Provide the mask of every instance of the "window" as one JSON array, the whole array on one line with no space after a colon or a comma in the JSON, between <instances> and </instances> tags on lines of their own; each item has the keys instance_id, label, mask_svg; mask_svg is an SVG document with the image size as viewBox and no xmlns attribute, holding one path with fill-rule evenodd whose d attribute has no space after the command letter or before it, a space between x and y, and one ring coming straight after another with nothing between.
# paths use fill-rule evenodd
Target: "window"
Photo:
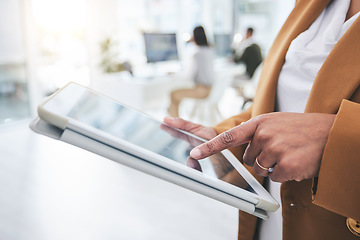
<instances>
[{"instance_id":1,"label":"window","mask_svg":"<svg viewBox=\"0 0 360 240\"><path fill-rule=\"evenodd\" d=\"M88 66L87 41L86 23L87 19L87 4L86 0L65 0L59 1L37 0L32 0L32 7L34 22L34 30L37 34L37 58L36 74L45 93L49 94L70 81L74 81L84 85L88 85L90 81L90 71Z\"/></svg>"},{"instance_id":2,"label":"window","mask_svg":"<svg viewBox=\"0 0 360 240\"><path fill-rule=\"evenodd\" d=\"M0 124L13 122L14 121L29 118L31 114L30 107L28 88L24 43L23 20L21 13L22 13L22 2L19 0L4 0L0 2L0 36L1 34L0 43L0 114Z\"/></svg>"}]
</instances>

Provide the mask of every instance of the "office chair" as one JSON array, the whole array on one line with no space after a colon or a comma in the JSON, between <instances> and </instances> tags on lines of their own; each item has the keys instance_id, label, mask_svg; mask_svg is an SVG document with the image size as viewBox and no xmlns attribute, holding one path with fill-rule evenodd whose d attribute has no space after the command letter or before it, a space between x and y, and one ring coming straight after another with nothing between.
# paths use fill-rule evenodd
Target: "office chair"
<instances>
[{"instance_id":1,"label":"office chair","mask_svg":"<svg viewBox=\"0 0 360 240\"><path fill-rule=\"evenodd\" d=\"M246 110L247 106L251 105L255 96L256 90L260 76L262 67L262 62L256 69L252 77L248 81L244 82L241 86L237 86L238 88L238 93L243 99L243 103L241 108L241 112L242 111Z\"/></svg>"},{"instance_id":2,"label":"office chair","mask_svg":"<svg viewBox=\"0 0 360 240\"><path fill-rule=\"evenodd\" d=\"M198 122L202 124L207 124L212 125L224 119L218 105L224 94L227 89L231 86L233 80L234 74L230 71L226 72L220 72L216 74L215 81L207 98L201 99L191 99L193 102L193 106L189 118L189 120ZM186 101L187 101L191 98L187 98Z\"/></svg>"}]
</instances>

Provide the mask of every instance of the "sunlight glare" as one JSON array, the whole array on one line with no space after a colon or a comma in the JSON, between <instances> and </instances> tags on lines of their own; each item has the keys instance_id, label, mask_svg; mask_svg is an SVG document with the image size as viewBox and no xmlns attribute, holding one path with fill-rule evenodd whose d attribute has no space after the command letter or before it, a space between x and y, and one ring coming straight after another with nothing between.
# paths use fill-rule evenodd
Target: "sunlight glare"
<instances>
[{"instance_id":1,"label":"sunlight glare","mask_svg":"<svg viewBox=\"0 0 360 240\"><path fill-rule=\"evenodd\" d=\"M33 0L32 3L34 18L36 22L47 30L58 31L78 30L84 28L86 21L86 0Z\"/></svg>"}]
</instances>

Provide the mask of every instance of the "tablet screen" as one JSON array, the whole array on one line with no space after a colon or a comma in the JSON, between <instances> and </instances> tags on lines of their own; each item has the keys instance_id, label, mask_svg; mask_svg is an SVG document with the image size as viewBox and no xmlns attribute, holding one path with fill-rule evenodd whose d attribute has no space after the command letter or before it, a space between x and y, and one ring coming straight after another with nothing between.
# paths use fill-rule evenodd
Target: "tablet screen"
<instances>
[{"instance_id":1,"label":"tablet screen","mask_svg":"<svg viewBox=\"0 0 360 240\"><path fill-rule=\"evenodd\" d=\"M143 148L150 151L166 157L166 158L197 170L209 177L219 179L241 188L245 189L256 194L254 190L222 154L216 154L209 158L198 161L189 158L190 150L204 141L178 131L146 115L122 105L112 100L89 91L84 91L81 96L77 96L77 100L73 107L65 114L70 118L88 125Z\"/></svg>"}]
</instances>

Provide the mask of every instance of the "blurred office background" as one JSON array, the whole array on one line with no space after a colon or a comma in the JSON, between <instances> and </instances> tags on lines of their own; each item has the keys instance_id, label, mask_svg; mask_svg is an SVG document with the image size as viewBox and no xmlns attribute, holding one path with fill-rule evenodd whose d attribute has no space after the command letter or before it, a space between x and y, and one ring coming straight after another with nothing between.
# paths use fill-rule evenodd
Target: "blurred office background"
<instances>
[{"instance_id":1,"label":"blurred office background","mask_svg":"<svg viewBox=\"0 0 360 240\"><path fill-rule=\"evenodd\" d=\"M179 72L184 66L190 48L186 41L191 37L193 26L204 25L210 42L215 45L218 59L229 57L232 40L241 38L246 28L252 26L255 30L254 38L261 47L265 56L281 25L293 6L295 1L283 0L108 0L101 1L91 0L30 0L1 0L0 5L0 125L2 125L29 118L35 114L36 106L43 98L71 80L104 91L112 86L104 86L125 78L133 84L137 81L140 85L150 77L155 78L170 72ZM176 33L178 61L147 63L147 59L143 32ZM103 70L107 67L101 64L104 59L111 57L113 61L130 63L136 76L131 81L126 74L107 73ZM142 110L147 110L140 101L146 101L139 91L135 89L133 94L126 95L127 102ZM171 86L167 82L162 93L164 97ZM157 107L164 108L166 99L162 99L163 104ZM119 84L119 89L128 86ZM161 84L154 89L160 91ZM128 89L138 88L134 84ZM118 96L124 91L119 90Z\"/></svg>"},{"instance_id":2,"label":"blurred office background","mask_svg":"<svg viewBox=\"0 0 360 240\"><path fill-rule=\"evenodd\" d=\"M29 130L28 124L36 115L36 106L50 94L71 81L90 87L160 119L166 115L170 90L189 84L182 74L193 46L187 43L195 26L202 25L217 53L215 64L220 76L230 77L244 70L244 66L232 64L229 60L232 42L240 41L248 27L254 27L254 39L261 47L264 57L282 24L295 4L295 0L44 0L0 0L0 194L0 239L211 239L236 239L237 219L237 209L111 162L71 146L35 134ZM217 101L221 114L218 120L240 112L245 100L234 87L229 85ZM166 34L173 51L175 38L175 53L167 59L151 52L151 46L160 34ZM184 118L191 118L190 110L194 103L190 100L183 104L181 111ZM213 124L205 118L197 118L198 123ZM146 35L150 38L148 47L145 43ZM132 73L126 71L131 66Z\"/></svg>"}]
</instances>

